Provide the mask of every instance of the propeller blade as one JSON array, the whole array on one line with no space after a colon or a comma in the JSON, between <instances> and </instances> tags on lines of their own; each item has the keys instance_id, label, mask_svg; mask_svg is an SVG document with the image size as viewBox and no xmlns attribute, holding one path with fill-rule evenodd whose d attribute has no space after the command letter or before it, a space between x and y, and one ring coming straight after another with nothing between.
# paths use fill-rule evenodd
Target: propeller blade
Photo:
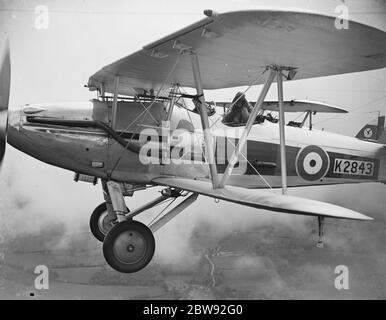
<instances>
[{"instance_id":1,"label":"propeller blade","mask_svg":"<svg viewBox=\"0 0 386 320\"><path fill-rule=\"evenodd\" d=\"M9 46L8 39L5 44L5 49L1 57L0 64L0 165L4 157L6 145L7 132L8 116L8 108L10 91L11 71L10 51Z\"/></svg>"}]
</instances>

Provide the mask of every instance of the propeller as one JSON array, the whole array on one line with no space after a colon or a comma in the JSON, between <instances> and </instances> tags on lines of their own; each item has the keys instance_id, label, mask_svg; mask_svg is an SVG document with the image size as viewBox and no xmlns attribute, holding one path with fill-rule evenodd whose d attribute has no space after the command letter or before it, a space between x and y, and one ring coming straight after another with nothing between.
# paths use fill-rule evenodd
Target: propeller
<instances>
[{"instance_id":1,"label":"propeller","mask_svg":"<svg viewBox=\"0 0 386 320\"><path fill-rule=\"evenodd\" d=\"M4 53L0 57L1 58L0 63L0 166L2 162L5 154L7 134L8 118L8 108L10 91L11 73L10 51L9 47L9 43L10 42L6 41Z\"/></svg>"}]
</instances>

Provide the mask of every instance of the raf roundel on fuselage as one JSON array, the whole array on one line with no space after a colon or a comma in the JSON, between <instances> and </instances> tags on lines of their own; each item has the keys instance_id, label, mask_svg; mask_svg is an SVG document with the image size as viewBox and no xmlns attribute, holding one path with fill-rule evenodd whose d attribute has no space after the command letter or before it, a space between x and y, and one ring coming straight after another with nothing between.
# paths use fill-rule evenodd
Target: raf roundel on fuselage
<instances>
[{"instance_id":1,"label":"raf roundel on fuselage","mask_svg":"<svg viewBox=\"0 0 386 320\"><path fill-rule=\"evenodd\" d=\"M330 164L330 159L326 151L319 147L314 145L310 145L305 147L299 151L295 161L297 174L305 180L310 181L316 181L322 179L326 174L329 168Z\"/></svg>"}]
</instances>

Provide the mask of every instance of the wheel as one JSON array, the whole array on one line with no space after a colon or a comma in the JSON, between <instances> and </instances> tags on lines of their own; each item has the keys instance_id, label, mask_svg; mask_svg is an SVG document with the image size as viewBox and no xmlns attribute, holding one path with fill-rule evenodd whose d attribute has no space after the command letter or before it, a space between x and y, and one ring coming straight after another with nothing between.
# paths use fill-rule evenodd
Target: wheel
<instances>
[{"instance_id":1,"label":"wheel","mask_svg":"<svg viewBox=\"0 0 386 320\"><path fill-rule=\"evenodd\" d=\"M111 228L112 227L111 223L109 219L106 203L104 203L106 202L102 203L97 207L95 209L91 215L90 220L90 228L92 233L96 239L102 242L103 242L105 236Z\"/></svg>"},{"instance_id":2,"label":"wheel","mask_svg":"<svg viewBox=\"0 0 386 320\"><path fill-rule=\"evenodd\" d=\"M155 242L154 237L150 229L139 221L127 220L112 227L106 236L103 243L103 254L108 264L114 269L123 273L131 273L139 271L147 265L152 259L155 249Z\"/></svg>"},{"instance_id":3,"label":"wheel","mask_svg":"<svg viewBox=\"0 0 386 320\"><path fill-rule=\"evenodd\" d=\"M102 242L103 242L106 235L112 227L112 225L109 219L106 203L107 202L103 202L97 207L95 209L92 214L90 218L90 228L92 233L96 239ZM127 211L130 212L130 211L127 207Z\"/></svg>"}]
</instances>

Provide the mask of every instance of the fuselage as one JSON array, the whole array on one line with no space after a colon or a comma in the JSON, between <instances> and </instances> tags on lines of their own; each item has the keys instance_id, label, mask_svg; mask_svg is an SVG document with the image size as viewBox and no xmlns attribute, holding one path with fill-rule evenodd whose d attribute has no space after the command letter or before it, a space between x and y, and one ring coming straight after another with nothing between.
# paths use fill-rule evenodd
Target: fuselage
<instances>
[{"instance_id":1,"label":"fuselage","mask_svg":"<svg viewBox=\"0 0 386 320\"><path fill-rule=\"evenodd\" d=\"M170 131L164 128L166 116L166 104L158 102L149 108L149 103L131 102L119 102L117 120L115 131L128 145L132 144L154 150L154 144L161 151L153 153L136 151L132 148L126 148L102 127L96 126L90 122L103 123L108 126L111 121L111 102L93 100L82 103L63 103L30 105L9 114L8 142L17 149L43 162L72 171L104 179L111 179L129 183L152 184L152 179L161 176L176 176L194 179L209 179L209 169L205 161L202 133L199 129L199 116L175 106L169 125ZM386 180L384 145L314 129L285 126L288 187L298 186L365 182ZM279 124L266 121L253 126L247 143L228 183L233 185L252 188L281 187ZM243 127L231 127L222 123L217 114L210 118L216 148L215 153L218 172L223 173ZM77 125L77 121L82 121L82 125Z\"/></svg>"}]
</instances>

